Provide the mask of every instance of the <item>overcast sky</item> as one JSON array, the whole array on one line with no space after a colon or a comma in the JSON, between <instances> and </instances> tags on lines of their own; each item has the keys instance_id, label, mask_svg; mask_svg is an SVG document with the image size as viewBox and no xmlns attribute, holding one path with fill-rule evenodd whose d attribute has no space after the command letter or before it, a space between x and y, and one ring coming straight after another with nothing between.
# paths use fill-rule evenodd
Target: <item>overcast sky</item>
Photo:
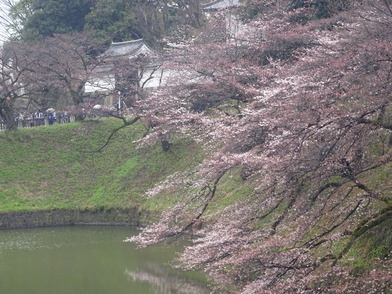
<instances>
[{"instance_id":1,"label":"overcast sky","mask_svg":"<svg viewBox=\"0 0 392 294\"><path fill-rule=\"evenodd\" d=\"M8 20L7 14L8 10L8 6L4 4L5 3L1 0L0 1L0 42L3 43L9 36L9 34L6 27L7 25L7 18ZM7 2L10 0L6 0ZM13 1L16 2L18 1Z\"/></svg>"}]
</instances>

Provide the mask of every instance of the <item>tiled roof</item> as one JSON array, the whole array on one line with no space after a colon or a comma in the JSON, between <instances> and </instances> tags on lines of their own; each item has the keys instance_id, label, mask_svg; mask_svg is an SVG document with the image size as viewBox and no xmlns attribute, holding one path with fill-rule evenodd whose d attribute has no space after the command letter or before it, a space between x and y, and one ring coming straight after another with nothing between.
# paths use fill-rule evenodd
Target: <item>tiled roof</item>
<instances>
[{"instance_id":1,"label":"tiled roof","mask_svg":"<svg viewBox=\"0 0 392 294\"><path fill-rule=\"evenodd\" d=\"M136 57L141 54L150 55L155 55L155 52L146 45L143 39L139 39L137 40L128 41L122 42L113 42L105 53L106 56L114 57L123 56L127 56L130 58Z\"/></svg>"}]
</instances>

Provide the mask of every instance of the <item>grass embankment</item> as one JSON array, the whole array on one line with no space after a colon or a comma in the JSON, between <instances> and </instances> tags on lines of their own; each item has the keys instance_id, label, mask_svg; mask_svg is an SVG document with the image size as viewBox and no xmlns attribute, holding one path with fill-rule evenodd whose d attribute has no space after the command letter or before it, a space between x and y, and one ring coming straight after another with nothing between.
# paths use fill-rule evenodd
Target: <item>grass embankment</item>
<instances>
[{"instance_id":1,"label":"grass embankment","mask_svg":"<svg viewBox=\"0 0 392 294\"><path fill-rule=\"evenodd\" d=\"M92 120L79 123L29 129L22 129L9 133L0 133L0 211L42 210L51 209L101 209L138 207L153 210L159 210L172 204L173 200L168 197L157 200L149 200L142 197L145 191L153 187L167 176L175 172L181 172L201 161L203 157L201 149L193 142L185 140L177 140L171 147L170 152L163 152L159 144L142 148L137 148L137 144L131 142L139 138L143 132L142 127L137 125L120 130L103 150L97 153L91 152L103 146L111 132L120 125L120 121L112 119Z\"/></svg>"},{"instance_id":2,"label":"grass embankment","mask_svg":"<svg viewBox=\"0 0 392 294\"><path fill-rule=\"evenodd\" d=\"M146 192L174 173L187 173L200 163L205 156L201 147L191 140L179 139L174 142L169 152L164 152L159 144L140 148L133 142L143 135L143 126L136 125L120 130L101 152L91 152L103 146L111 132L119 126L121 122L113 119L103 119L63 125L20 130L9 133L0 133L0 212L61 209L98 211L116 209L138 208L149 211L161 211L172 205L179 199L192 192L189 187L183 186L174 187L163 192L158 197L152 198L142 197ZM391 220L387 220L368 233L360 237L342 262L351 268L353 274L362 274L375 268L373 261L389 259L392 245L391 232ZM245 181L241 178L239 170L233 169L220 180L216 196L209 206L207 214L218 212L227 206L247 197L253 193L252 181ZM390 178L392 166L388 165L379 169L373 170L361 179L368 187L383 191L384 197L390 198ZM341 246L345 247L346 242L337 242L334 246ZM275 212L279 214L284 207L284 203ZM272 219L264 219L266 227ZM356 200L351 198L346 201Z\"/></svg>"}]
</instances>

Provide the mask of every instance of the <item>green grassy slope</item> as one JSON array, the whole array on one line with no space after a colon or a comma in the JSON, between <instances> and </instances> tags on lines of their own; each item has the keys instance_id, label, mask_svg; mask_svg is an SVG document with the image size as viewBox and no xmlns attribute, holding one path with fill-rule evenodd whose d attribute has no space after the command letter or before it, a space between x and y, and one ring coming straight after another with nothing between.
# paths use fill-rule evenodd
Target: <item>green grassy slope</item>
<instances>
[{"instance_id":1,"label":"green grassy slope","mask_svg":"<svg viewBox=\"0 0 392 294\"><path fill-rule=\"evenodd\" d=\"M203 154L196 144L185 140L176 141L169 152L163 152L160 145L137 148L136 144L132 142L140 137L143 131L141 126L133 126L119 131L105 148L101 152L95 153L89 152L99 148L105 143L111 131L121 124L117 119L95 120L79 123L30 129L22 129L8 134L0 132L0 211L64 208L83 209L88 208L93 209L141 206L145 206L151 209L157 209L170 203L170 199L151 202L142 197L143 193L161 181L168 175L174 172L180 172L202 160Z\"/></svg>"},{"instance_id":2,"label":"green grassy slope","mask_svg":"<svg viewBox=\"0 0 392 294\"><path fill-rule=\"evenodd\" d=\"M0 212L5 211L60 209L100 210L104 209L137 207L151 211L161 211L175 203L179 199L194 191L185 185L172 187L152 198L143 197L144 193L174 173L187 173L203 160L205 155L200 146L191 140L177 139L173 144L169 152L164 152L159 144L142 147L133 142L142 136L143 128L139 124L120 130L102 151L97 153L91 152L103 146L111 132L120 125L120 121L113 119L102 119L64 125L23 129L9 133L0 132ZM389 219L367 233L360 236L345 258L340 261L341 265L350 267L352 276L365 275L377 266L377 261L390 259L392 245L391 230L391 220ZM255 183L251 179L244 181L240 175L240 168L229 171L221 180L217 192L206 213L212 216L229 205L252 195ZM388 164L382 168L370 171L361 180L370 187L382 191L383 197L390 199L392 165ZM341 251L346 244L344 239L333 244L337 252ZM264 219L262 223L255 223L256 227L268 226L272 219ZM275 211L280 214L285 203ZM324 255L322 247L316 254Z\"/></svg>"}]
</instances>

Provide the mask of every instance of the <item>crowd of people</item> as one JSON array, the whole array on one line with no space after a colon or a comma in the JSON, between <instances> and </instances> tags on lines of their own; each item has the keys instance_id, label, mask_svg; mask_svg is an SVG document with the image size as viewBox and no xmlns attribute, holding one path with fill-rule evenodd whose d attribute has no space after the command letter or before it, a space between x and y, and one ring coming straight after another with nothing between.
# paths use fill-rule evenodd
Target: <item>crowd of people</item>
<instances>
[{"instance_id":1,"label":"crowd of people","mask_svg":"<svg viewBox=\"0 0 392 294\"><path fill-rule=\"evenodd\" d=\"M45 112L37 111L33 113L19 113L15 115L15 120L19 128L33 127L40 126L68 123L72 121L71 115L68 114L68 112L57 112L51 108ZM4 130L5 126L4 122L0 118L0 130Z\"/></svg>"},{"instance_id":2,"label":"crowd of people","mask_svg":"<svg viewBox=\"0 0 392 294\"><path fill-rule=\"evenodd\" d=\"M117 107L118 105L107 107L103 106L99 104L88 103L79 107L72 107L67 110L69 111L57 111L53 108L49 108L45 111L38 110L34 112L20 112L15 114L14 118L18 128L27 128L41 126L45 126L59 124L63 124L73 122L76 120L76 116L80 119L86 118L88 117L93 118L97 116L108 116L109 113L115 113L119 114L124 109ZM6 129L5 123L0 116L0 132Z\"/></svg>"}]
</instances>

